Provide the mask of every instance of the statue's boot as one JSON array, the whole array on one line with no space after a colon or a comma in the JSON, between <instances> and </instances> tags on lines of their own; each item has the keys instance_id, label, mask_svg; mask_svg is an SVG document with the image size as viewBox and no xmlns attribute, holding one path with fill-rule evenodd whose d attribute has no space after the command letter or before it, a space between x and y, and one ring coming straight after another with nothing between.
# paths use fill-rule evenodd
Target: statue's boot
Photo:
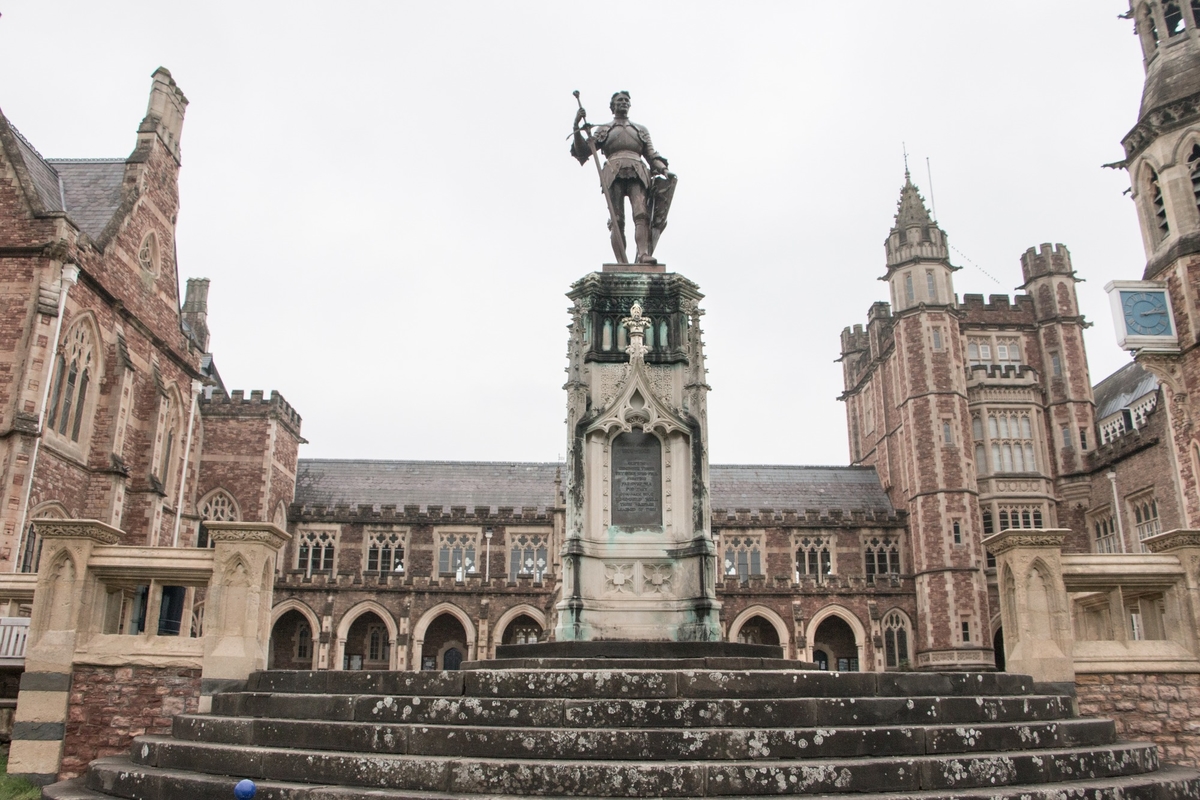
<instances>
[{"instance_id":1,"label":"statue's boot","mask_svg":"<svg viewBox=\"0 0 1200 800\"><path fill-rule=\"evenodd\" d=\"M651 254L650 239L650 228L647 220L635 220L635 242L637 246L637 254L636 263L653 265L658 263Z\"/></svg>"}]
</instances>

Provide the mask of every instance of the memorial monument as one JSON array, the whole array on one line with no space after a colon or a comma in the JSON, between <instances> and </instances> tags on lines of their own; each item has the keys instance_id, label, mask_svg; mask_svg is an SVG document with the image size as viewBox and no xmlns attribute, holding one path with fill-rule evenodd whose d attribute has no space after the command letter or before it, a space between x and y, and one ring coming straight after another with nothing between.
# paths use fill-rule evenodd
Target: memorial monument
<instances>
[{"instance_id":1,"label":"memorial monument","mask_svg":"<svg viewBox=\"0 0 1200 800\"><path fill-rule=\"evenodd\" d=\"M665 222L676 179L654 147L646 128L628 121L629 93L620 91L611 98L615 119L610 125L590 126L582 106L577 114L571 152L579 161L595 160L609 211L613 245L618 261L579 279L568 294L573 303L568 353L568 459L566 473L566 538L563 556L564 590L558 608L557 640L720 641L721 635L715 588L716 551L710 525L705 372L698 285L680 275L669 273L651 255ZM635 224L636 264L626 263L623 227L626 199Z\"/></svg>"}]
</instances>

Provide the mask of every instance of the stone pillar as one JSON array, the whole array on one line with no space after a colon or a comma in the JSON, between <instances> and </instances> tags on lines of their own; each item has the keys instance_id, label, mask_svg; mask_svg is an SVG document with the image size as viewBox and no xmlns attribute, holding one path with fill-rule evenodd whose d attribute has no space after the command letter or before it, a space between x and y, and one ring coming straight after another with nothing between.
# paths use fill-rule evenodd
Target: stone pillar
<instances>
[{"instance_id":1,"label":"stone pillar","mask_svg":"<svg viewBox=\"0 0 1200 800\"><path fill-rule=\"evenodd\" d=\"M1186 627L1184 631L1187 648L1200 658L1200 530L1177 529L1148 538L1142 542L1151 553L1167 553L1177 556L1185 574L1183 581L1173 591L1178 592L1177 605L1181 624Z\"/></svg>"},{"instance_id":2,"label":"stone pillar","mask_svg":"<svg viewBox=\"0 0 1200 800\"><path fill-rule=\"evenodd\" d=\"M1038 682L1074 684L1075 676L1072 651L1074 638L1061 562L1063 539L1072 532L1064 529L1044 530L1013 529L991 536L984 541L984 546L996 556L1002 622L1006 655L1006 671L1029 674Z\"/></svg>"},{"instance_id":3,"label":"stone pillar","mask_svg":"<svg viewBox=\"0 0 1200 800\"><path fill-rule=\"evenodd\" d=\"M95 546L116 544L122 535L119 530L95 520L37 520L33 524L43 543L28 640L25 669L21 681L7 771L42 786L56 779L61 764L75 650L101 623L104 610L103 598L97 596L102 588L88 570L88 563Z\"/></svg>"},{"instance_id":4,"label":"stone pillar","mask_svg":"<svg viewBox=\"0 0 1200 800\"><path fill-rule=\"evenodd\" d=\"M199 711L204 714L210 711L212 694L248 678L252 672L266 668L276 559L284 544L292 537L271 523L229 522L208 522L206 527L214 544L214 566L206 600L204 635L204 654Z\"/></svg>"}]
</instances>

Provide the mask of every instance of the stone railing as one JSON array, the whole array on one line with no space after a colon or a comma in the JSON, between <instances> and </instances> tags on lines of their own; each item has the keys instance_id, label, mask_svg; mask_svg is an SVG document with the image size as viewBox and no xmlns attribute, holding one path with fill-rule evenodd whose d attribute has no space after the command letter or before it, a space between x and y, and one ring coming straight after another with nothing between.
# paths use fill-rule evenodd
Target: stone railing
<instances>
[{"instance_id":1,"label":"stone railing","mask_svg":"<svg viewBox=\"0 0 1200 800\"><path fill-rule=\"evenodd\" d=\"M1193 765L1200 765L1200 732L1190 721L1200 716L1200 531L1176 530L1146 539L1147 554L1063 554L1062 546L1067 530L1007 530L984 540L985 547L995 555L1007 671L1031 674L1037 681L1073 685L1082 714L1113 717L1121 736L1151 739L1161 746L1164 760Z\"/></svg>"},{"instance_id":2,"label":"stone railing","mask_svg":"<svg viewBox=\"0 0 1200 800\"><path fill-rule=\"evenodd\" d=\"M266 666L273 581L277 553L290 536L269 523L207 523L213 549L117 546L121 532L95 520L38 520L33 525L43 541L8 770L40 783L81 773L89 760L126 749L135 734L158 732L178 712L210 709L212 694ZM202 632L191 625L198 593L204 594L204 623Z\"/></svg>"}]
</instances>

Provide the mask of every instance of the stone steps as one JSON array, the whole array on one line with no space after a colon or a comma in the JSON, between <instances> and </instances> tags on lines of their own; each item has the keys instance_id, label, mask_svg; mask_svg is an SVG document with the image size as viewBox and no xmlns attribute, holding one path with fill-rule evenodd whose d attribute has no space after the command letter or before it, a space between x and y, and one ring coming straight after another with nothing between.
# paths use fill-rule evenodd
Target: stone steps
<instances>
[{"instance_id":1,"label":"stone steps","mask_svg":"<svg viewBox=\"0 0 1200 800\"><path fill-rule=\"evenodd\" d=\"M1171 800L1200 797L1200 775L1191 770L1167 766L1154 773L1098 780L1072 781L1036 786L1023 785L980 788L971 790L923 791L904 794L910 800L1085 800ZM461 795L427 791L414 792L394 790L284 783L264 781L258 783L257 800L460 800ZM139 796L151 800L230 800L234 780L223 776L194 776L154 769L141 785L146 792ZM115 796L87 788L82 778L48 787L43 795L48 800L110 800ZM854 800L897 800L897 793L890 791L882 793L854 794ZM805 796L812 800L847 800L845 795L814 794ZM97 764L105 769L118 768L127 760L105 759ZM515 800L525 795L502 795L488 794L488 800ZM749 796L726 795L727 800L749 800ZM544 796L542 800L568 800L564 797Z\"/></svg>"},{"instance_id":2,"label":"stone steps","mask_svg":"<svg viewBox=\"0 0 1200 800\"><path fill-rule=\"evenodd\" d=\"M514 762L503 759L368 757L299 750L282 751L277 759L270 751L222 763L230 777L189 771L185 752L152 751L165 764L138 764L124 758L97 761L87 775L86 787L110 797L163 800L217 797L227 800L236 779L249 776L261 785L257 799L315 800L326 797L324 786L338 786L347 791L337 797L423 797L430 791L453 797L510 795L548 797L760 797L766 795L824 795L861 798L864 792L894 797L927 790L961 798L965 792L1004 787L1020 788L1019 796L1062 781L1082 781L1096 789L1121 779L1147 775L1158 768L1153 746L1117 745L1083 752L1066 750L903 759L838 759L813 765L773 760L723 763L681 762L636 765L620 762ZM278 795L265 792L270 786L279 786ZM1179 776L1198 780L1194 771Z\"/></svg>"},{"instance_id":3,"label":"stone steps","mask_svg":"<svg viewBox=\"0 0 1200 800\"><path fill-rule=\"evenodd\" d=\"M1087 788L1087 800L1200 798L1200 772L1160 769L1153 745L1117 741L1112 720L1076 718L1070 698L1018 675L953 673L847 674L783 670L761 663L754 669L561 669L473 669L456 673L266 672L250 676L244 690L214 695L212 714L177 716L172 737L139 736L129 757L94 762L83 783L60 784L45 791L50 800L229 798L236 780L250 777L260 785L256 800L332 800L542 797L753 797L789 795L866 798L1070 798L1063 787Z\"/></svg>"},{"instance_id":4,"label":"stone steps","mask_svg":"<svg viewBox=\"0 0 1200 800\"><path fill-rule=\"evenodd\" d=\"M767 758L808 759L867 756L882 753L910 756L962 753L974 751L995 752L1104 745L1116 742L1115 727L1110 719L1067 719L1019 724L996 723L944 726L931 725L818 728L611 728L589 729L487 727L447 725L364 724L349 722L181 715L175 719L173 734L176 741L239 746L290 747L380 754L558 759L616 759L636 761L650 759L730 760Z\"/></svg>"},{"instance_id":5,"label":"stone steps","mask_svg":"<svg viewBox=\"0 0 1200 800\"><path fill-rule=\"evenodd\" d=\"M664 699L821 697L1006 696L1034 694L1038 689L1028 676L1005 673L848 673L788 670L672 669L629 669L613 667L611 660L605 669L547 669L517 668L440 672L269 671L252 674L244 690L254 693L451 696Z\"/></svg>"},{"instance_id":6,"label":"stone steps","mask_svg":"<svg viewBox=\"0 0 1200 800\"><path fill-rule=\"evenodd\" d=\"M764 728L862 725L1045 721L1067 718L1071 713L1070 699L1058 695L1028 695L1016 697L865 697L753 699L588 699L364 695L272 694L249 692L214 696L212 713L219 716L346 721L375 724L391 723L572 728L676 727L689 728L736 727Z\"/></svg>"}]
</instances>

